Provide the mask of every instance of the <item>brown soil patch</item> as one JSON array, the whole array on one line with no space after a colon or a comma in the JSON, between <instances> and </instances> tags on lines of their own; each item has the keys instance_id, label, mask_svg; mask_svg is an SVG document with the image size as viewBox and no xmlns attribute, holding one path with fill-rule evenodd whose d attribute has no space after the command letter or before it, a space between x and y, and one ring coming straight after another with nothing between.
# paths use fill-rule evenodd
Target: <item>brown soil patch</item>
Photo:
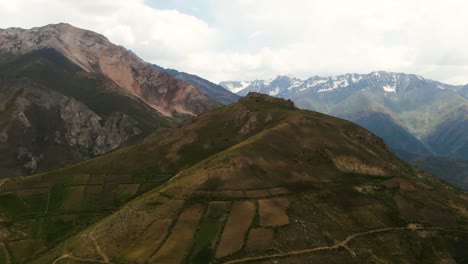
<instances>
[{"instance_id":1,"label":"brown soil patch","mask_svg":"<svg viewBox=\"0 0 468 264\"><path fill-rule=\"evenodd\" d=\"M396 177L389 180L382 182L381 184L388 188L398 188L402 190L407 190L412 191L417 189L409 182L405 179L398 177Z\"/></svg>"},{"instance_id":2,"label":"brown soil patch","mask_svg":"<svg viewBox=\"0 0 468 264\"><path fill-rule=\"evenodd\" d=\"M283 198L262 199L258 200L259 206L260 222L261 226L266 226L270 227L275 226L281 226L289 224L289 218L286 212L289 205L289 201L288 198L281 197Z\"/></svg>"},{"instance_id":3,"label":"brown soil patch","mask_svg":"<svg viewBox=\"0 0 468 264\"><path fill-rule=\"evenodd\" d=\"M416 185L425 189L428 190L432 189L432 187L422 182L417 182Z\"/></svg>"},{"instance_id":4,"label":"brown soil patch","mask_svg":"<svg viewBox=\"0 0 468 264\"><path fill-rule=\"evenodd\" d=\"M459 197L467 201L468 201L468 196L463 194L460 194Z\"/></svg>"},{"instance_id":5,"label":"brown soil patch","mask_svg":"<svg viewBox=\"0 0 468 264\"><path fill-rule=\"evenodd\" d=\"M193 239L200 219L202 215L203 209L202 205L195 205L183 211L178 220L172 232L166 241L156 254L152 257L150 262L155 263L181 263L184 259L186 254L189 250L192 244Z\"/></svg>"},{"instance_id":6,"label":"brown soil patch","mask_svg":"<svg viewBox=\"0 0 468 264\"><path fill-rule=\"evenodd\" d=\"M398 178L399 182L399 186L401 190L407 190L412 191L416 190L416 189L413 184L412 184L408 181L407 180L402 178Z\"/></svg>"},{"instance_id":7,"label":"brown soil patch","mask_svg":"<svg viewBox=\"0 0 468 264\"><path fill-rule=\"evenodd\" d=\"M256 208L254 201L237 201L233 203L232 208L225 226L218 246L216 252L216 258L220 258L231 254L240 250L244 243L244 239L246 234L255 214Z\"/></svg>"},{"instance_id":8,"label":"brown soil patch","mask_svg":"<svg viewBox=\"0 0 468 264\"><path fill-rule=\"evenodd\" d=\"M263 250L271 248L273 245L273 229L257 228L256 229L252 229L250 230L246 246L246 249L250 251Z\"/></svg>"}]
</instances>

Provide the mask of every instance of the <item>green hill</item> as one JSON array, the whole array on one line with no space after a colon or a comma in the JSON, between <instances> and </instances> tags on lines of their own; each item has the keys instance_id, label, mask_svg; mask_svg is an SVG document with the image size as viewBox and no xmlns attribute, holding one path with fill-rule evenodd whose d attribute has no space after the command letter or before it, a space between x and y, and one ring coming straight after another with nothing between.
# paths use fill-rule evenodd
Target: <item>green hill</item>
<instances>
[{"instance_id":1,"label":"green hill","mask_svg":"<svg viewBox=\"0 0 468 264\"><path fill-rule=\"evenodd\" d=\"M14 263L268 263L319 263L410 262L438 263L443 261L464 262L468 257L464 246L467 242L468 198L467 194L432 177L402 161L389 151L384 141L356 124L315 112L299 110L289 101L252 93L236 103L204 114L183 127L160 130L139 145L119 150L67 168L31 177L3 180L0 185L1 227L3 236L4 258Z\"/></svg>"}]
</instances>

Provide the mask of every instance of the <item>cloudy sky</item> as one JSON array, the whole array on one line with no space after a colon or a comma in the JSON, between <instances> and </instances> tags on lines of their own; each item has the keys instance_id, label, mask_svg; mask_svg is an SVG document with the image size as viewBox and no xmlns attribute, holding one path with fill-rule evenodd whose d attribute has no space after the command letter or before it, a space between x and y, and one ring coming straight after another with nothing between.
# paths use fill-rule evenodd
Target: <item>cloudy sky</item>
<instances>
[{"instance_id":1,"label":"cloudy sky","mask_svg":"<svg viewBox=\"0 0 468 264\"><path fill-rule=\"evenodd\" d=\"M464 0L285 0L82 0L0 0L0 28L15 27L29 28L53 23L64 22L104 34L113 42L127 47L144 59L162 66L196 74L213 81L266 79L279 75L288 74L303 78L315 75L332 75L350 72L367 73L376 70L382 70L420 74L425 77L453 84L468 84L468 2Z\"/></svg>"}]
</instances>

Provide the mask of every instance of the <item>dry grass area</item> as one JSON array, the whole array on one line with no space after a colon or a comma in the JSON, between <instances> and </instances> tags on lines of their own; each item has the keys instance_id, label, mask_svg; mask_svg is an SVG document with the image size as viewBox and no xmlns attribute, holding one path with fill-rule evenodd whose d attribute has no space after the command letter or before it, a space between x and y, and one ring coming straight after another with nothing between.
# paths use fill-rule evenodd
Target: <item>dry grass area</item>
<instances>
[{"instance_id":1,"label":"dry grass area","mask_svg":"<svg viewBox=\"0 0 468 264\"><path fill-rule=\"evenodd\" d=\"M260 225L270 227L287 225L289 222L289 218L286 212L289 205L289 201L288 198L281 197L281 198L264 199L258 200L259 207L260 221Z\"/></svg>"},{"instance_id":2,"label":"dry grass area","mask_svg":"<svg viewBox=\"0 0 468 264\"><path fill-rule=\"evenodd\" d=\"M273 229L257 228L250 230L249 235L247 240L246 249L249 251L265 250L271 248L273 245L273 240L274 234Z\"/></svg>"},{"instance_id":3,"label":"dry grass area","mask_svg":"<svg viewBox=\"0 0 468 264\"><path fill-rule=\"evenodd\" d=\"M151 256L160 246L167 234L170 226L173 220L171 219L163 219L155 221L143 232L141 242L125 250L125 256L129 259L135 260L138 263L142 263L151 257Z\"/></svg>"},{"instance_id":4,"label":"dry grass area","mask_svg":"<svg viewBox=\"0 0 468 264\"><path fill-rule=\"evenodd\" d=\"M231 254L240 250L244 243L244 239L246 234L255 214L256 208L256 204L252 201L237 201L233 203L232 208L225 226L218 246L216 252L216 258L220 258Z\"/></svg>"},{"instance_id":5,"label":"dry grass area","mask_svg":"<svg viewBox=\"0 0 468 264\"><path fill-rule=\"evenodd\" d=\"M198 225L199 221L202 216L203 208L201 205L194 205L189 208L184 210L180 216L172 232L166 241L156 254L152 257L150 262L155 263L181 263L184 259L192 244L193 238Z\"/></svg>"}]
</instances>

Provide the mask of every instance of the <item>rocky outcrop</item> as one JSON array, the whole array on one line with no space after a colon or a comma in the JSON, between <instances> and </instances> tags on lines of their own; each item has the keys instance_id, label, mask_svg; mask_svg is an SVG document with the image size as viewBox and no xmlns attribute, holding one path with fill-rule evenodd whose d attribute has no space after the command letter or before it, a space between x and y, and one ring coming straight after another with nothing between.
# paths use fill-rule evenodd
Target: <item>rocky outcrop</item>
<instances>
[{"instance_id":1,"label":"rocky outcrop","mask_svg":"<svg viewBox=\"0 0 468 264\"><path fill-rule=\"evenodd\" d=\"M220 105L211 99L201 91L191 84L177 79L168 74L156 71L150 64L145 62L123 47L112 44L106 37L96 33L74 27L68 24L55 24L28 30L17 28L10 28L0 31L0 52L6 54L25 54L35 50L50 48L55 49L84 70L88 72L102 73L128 92L140 98L166 116L171 116L177 113L181 114L198 115Z\"/></svg>"},{"instance_id":2,"label":"rocky outcrop","mask_svg":"<svg viewBox=\"0 0 468 264\"><path fill-rule=\"evenodd\" d=\"M68 145L76 148L90 150L91 154L94 156L106 153L118 147L130 138L140 134L142 132L137 123L134 119L125 114L115 112L104 120L98 115L81 103L69 98L63 98L60 103L60 115L64 124L64 137Z\"/></svg>"},{"instance_id":3,"label":"rocky outcrop","mask_svg":"<svg viewBox=\"0 0 468 264\"><path fill-rule=\"evenodd\" d=\"M127 144L130 140L134 140L150 133L155 128L149 127L137 120L137 116L132 116L131 112L125 113L125 109L129 105L122 105L124 112L114 111L107 114L95 112L86 104L26 80L7 81L7 83L0 81L0 105L4 110L0 112L1 117L0 124L0 178L31 174L63 166L106 153Z\"/></svg>"}]
</instances>

